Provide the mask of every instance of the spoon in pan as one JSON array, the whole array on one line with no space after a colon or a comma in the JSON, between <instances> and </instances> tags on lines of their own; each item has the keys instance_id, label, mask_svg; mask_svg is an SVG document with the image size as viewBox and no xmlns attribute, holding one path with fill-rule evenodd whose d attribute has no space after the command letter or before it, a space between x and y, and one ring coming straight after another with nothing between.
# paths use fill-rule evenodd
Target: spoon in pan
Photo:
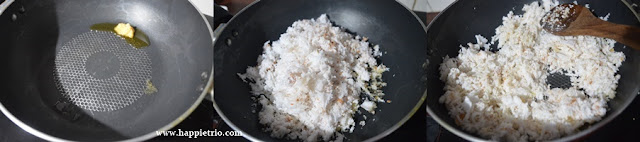
<instances>
[{"instance_id":1,"label":"spoon in pan","mask_svg":"<svg viewBox=\"0 0 640 142\"><path fill-rule=\"evenodd\" d=\"M574 4L562 4L553 8L547 13L543 17L540 22L544 30L555 35L564 36L571 36L586 35L600 37L609 38L638 50L640 50L640 30L639 28L626 25L617 24L605 21L598 18L593 15L588 8Z\"/></svg>"}]
</instances>

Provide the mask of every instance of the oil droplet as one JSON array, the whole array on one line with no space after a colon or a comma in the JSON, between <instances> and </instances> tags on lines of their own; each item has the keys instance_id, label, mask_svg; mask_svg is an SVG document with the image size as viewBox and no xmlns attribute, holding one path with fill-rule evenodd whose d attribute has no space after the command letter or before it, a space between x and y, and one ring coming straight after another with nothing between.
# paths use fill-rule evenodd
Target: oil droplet
<instances>
[{"instance_id":1,"label":"oil droplet","mask_svg":"<svg viewBox=\"0 0 640 142\"><path fill-rule=\"evenodd\" d=\"M20 6L19 10L18 8L19 13L23 14L27 11L26 10L24 6Z\"/></svg>"},{"instance_id":2,"label":"oil droplet","mask_svg":"<svg viewBox=\"0 0 640 142\"><path fill-rule=\"evenodd\" d=\"M12 21L16 21L17 19L17 15L16 14L12 14L11 19Z\"/></svg>"},{"instance_id":3,"label":"oil droplet","mask_svg":"<svg viewBox=\"0 0 640 142\"><path fill-rule=\"evenodd\" d=\"M136 48L141 49L141 48L149 46L149 40L148 36L137 28L134 27L135 31L134 36L133 38L124 37L119 35L121 37L126 40L129 44ZM114 28L118 25L117 24L111 23L97 23L99 24L95 24L90 27L91 30L104 31L112 32L115 34Z\"/></svg>"},{"instance_id":4,"label":"oil droplet","mask_svg":"<svg viewBox=\"0 0 640 142\"><path fill-rule=\"evenodd\" d=\"M231 46L232 45L232 41L229 37L226 41L227 46Z\"/></svg>"},{"instance_id":5,"label":"oil droplet","mask_svg":"<svg viewBox=\"0 0 640 142\"><path fill-rule=\"evenodd\" d=\"M207 79L208 77L208 76L207 72L202 72L201 75L201 77L203 81Z\"/></svg>"},{"instance_id":6,"label":"oil droplet","mask_svg":"<svg viewBox=\"0 0 640 142\"><path fill-rule=\"evenodd\" d=\"M201 84L201 86L200 84L197 90L198 91L204 91L204 87L205 89L204 85Z\"/></svg>"},{"instance_id":7,"label":"oil droplet","mask_svg":"<svg viewBox=\"0 0 640 142\"><path fill-rule=\"evenodd\" d=\"M232 35L235 37L237 37L239 34L237 30L232 30Z\"/></svg>"}]
</instances>

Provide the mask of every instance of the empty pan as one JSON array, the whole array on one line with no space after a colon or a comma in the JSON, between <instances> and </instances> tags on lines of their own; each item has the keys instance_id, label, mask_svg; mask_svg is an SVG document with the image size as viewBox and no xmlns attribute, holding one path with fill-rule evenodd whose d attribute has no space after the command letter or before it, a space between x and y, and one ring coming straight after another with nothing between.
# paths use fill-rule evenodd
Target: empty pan
<instances>
[{"instance_id":1,"label":"empty pan","mask_svg":"<svg viewBox=\"0 0 640 142\"><path fill-rule=\"evenodd\" d=\"M0 64L3 68L0 73L0 110L12 121L27 132L49 141L117 141L121 140L142 141L156 136L156 131L167 130L176 125L193 111L203 98L208 85L212 83L213 49L212 31L205 19L189 1L181 0L125 1L81 0L6 0L0 7L0 37L1 48ZM135 48L118 36L110 32L93 31L89 29L93 24L104 23L129 23L148 36L150 45L140 49ZM151 85L158 89L154 93L144 93Z\"/></svg>"}]
</instances>

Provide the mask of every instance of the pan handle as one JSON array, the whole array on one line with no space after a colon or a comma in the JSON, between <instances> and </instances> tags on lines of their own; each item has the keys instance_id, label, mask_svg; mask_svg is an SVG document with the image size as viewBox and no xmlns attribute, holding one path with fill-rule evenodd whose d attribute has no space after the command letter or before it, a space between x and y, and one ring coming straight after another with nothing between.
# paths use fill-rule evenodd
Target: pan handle
<instances>
[{"instance_id":1,"label":"pan handle","mask_svg":"<svg viewBox=\"0 0 640 142\"><path fill-rule=\"evenodd\" d=\"M6 0L0 4L0 15L12 4L15 0Z\"/></svg>"},{"instance_id":2,"label":"pan handle","mask_svg":"<svg viewBox=\"0 0 640 142\"><path fill-rule=\"evenodd\" d=\"M224 28L226 24L225 23L229 21L233 16L229 14L227 10L218 5L214 3L214 17L213 15L214 21L214 42L216 39L220 34Z\"/></svg>"},{"instance_id":3,"label":"pan handle","mask_svg":"<svg viewBox=\"0 0 640 142\"><path fill-rule=\"evenodd\" d=\"M215 29L214 28L213 37L214 43L215 41L222 31L223 28L224 30L225 25L226 24L222 23ZM214 102L213 101L214 96L214 92L213 87L214 89L214 83L211 83L211 85L207 87L207 92L210 97L205 97L206 100ZM212 74L211 77L214 77L214 74ZM215 81L215 78L214 79Z\"/></svg>"},{"instance_id":4,"label":"pan handle","mask_svg":"<svg viewBox=\"0 0 640 142\"><path fill-rule=\"evenodd\" d=\"M226 24L222 23L215 29L214 30L213 34L214 42L215 42L224 28ZM214 92L213 88L214 84L213 82L207 89L207 93L211 96L209 97L205 97L206 100L214 102L213 101L214 96ZM212 77L214 77L213 73L211 76ZM215 81L215 78L214 79Z\"/></svg>"},{"instance_id":5,"label":"pan handle","mask_svg":"<svg viewBox=\"0 0 640 142\"><path fill-rule=\"evenodd\" d=\"M213 81L210 86L208 86L206 91L208 96L205 97L205 100L211 101L213 102L214 93L213 88L214 88L213 85L214 87Z\"/></svg>"},{"instance_id":6,"label":"pan handle","mask_svg":"<svg viewBox=\"0 0 640 142\"><path fill-rule=\"evenodd\" d=\"M224 9L218 5L214 3L214 29L215 27L213 34L214 42L215 42L221 33L224 28L226 24L225 23L229 21L231 19L232 15L231 15ZM207 87L207 92L209 96L210 97L205 97L205 99L213 102L214 98L214 92L213 88L214 84L212 83L211 85ZM210 77L214 77L213 73Z\"/></svg>"}]
</instances>

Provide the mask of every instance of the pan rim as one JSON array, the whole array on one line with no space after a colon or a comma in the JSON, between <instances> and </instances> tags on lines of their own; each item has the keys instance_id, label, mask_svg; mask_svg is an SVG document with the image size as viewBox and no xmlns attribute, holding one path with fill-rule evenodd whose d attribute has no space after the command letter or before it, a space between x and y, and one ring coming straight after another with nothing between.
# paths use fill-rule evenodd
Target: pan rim
<instances>
[{"instance_id":1,"label":"pan rim","mask_svg":"<svg viewBox=\"0 0 640 142\"><path fill-rule=\"evenodd\" d=\"M135 137L117 141L133 141L135 142L148 140L155 137L160 136L155 132L160 131L166 131L172 128L180 123L192 113L202 101L208 92L206 87L200 94L194 103L182 114L174 120L168 124L153 132ZM46 133L40 131L28 125L16 117L0 102L0 111L15 124L25 131L33 135L48 141L73 141L53 136ZM215 41L213 37L213 31L211 25L203 14L194 4L191 0L188 0L193 9L197 9L196 10L204 22L208 30L210 37L212 43L210 48L213 48L213 44ZM213 63L211 63L211 69L210 74L208 80L206 84L207 88L212 88L213 84L213 73L214 69L213 67ZM12 0L7 2L13 2ZM7 4L11 6L11 3ZM4 13L0 12L0 15Z\"/></svg>"},{"instance_id":2,"label":"pan rim","mask_svg":"<svg viewBox=\"0 0 640 142\"><path fill-rule=\"evenodd\" d=\"M251 141L261 141L258 139L250 135L244 131L242 130L229 120L229 119L222 111L217 104L215 100L215 90L212 86L211 91L211 101L215 111L221 117L225 123L225 124L229 125L232 129L241 133L243 137ZM255 4L261 1L262 0L255 0L255 1L249 4L236 13L228 22L226 22L229 23L235 20L236 16L235 15L239 15L243 13L249 8L253 6ZM223 24L227 24L225 23L224 23L219 26L219 32L218 34L221 34L227 27L228 26L223 26ZM217 38L216 36L213 44L214 48L214 54L215 52L215 45L218 40L216 39L220 37L218 36ZM211 77L212 78L214 78L213 73ZM215 61L214 63L214 68L215 66ZM215 72L215 70L211 72ZM212 55L215 56L215 55L216 54Z\"/></svg>"},{"instance_id":3,"label":"pan rim","mask_svg":"<svg viewBox=\"0 0 640 142\"><path fill-rule=\"evenodd\" d=\"M427 94L427 89L426 87L420 99L416 105L410 110L408 114L403 117L400 121L392 126L386 130L382 132L377 135L363 141L368 142L377 141L387 136L399 128L411 118L420 108L425 101ZM219 116L221 117L226 124L234 130L240 132L243 137L251 141L263 141L249 134L242 130L229 120L229 119L221 110L217 104L215 100L215 94L212 92L211 97L214 108ZM405 6L401 4L397 0L393 0L398 4L407 10L408 12L412 14L415 19L419 22L422 28L424 33L427 34L427 28L424 23L414 12L410 10ZM239 11L236 15L239 15L245 12L249 8L262 0L256 0ZM226 23L229 23L235 20L236 16L235 15ZM223 31L228 27L224 26L220 31ZM216 42L218 42L214 40L214 47ZM211 91L214 92L214 90Z\"/></svg>"},{"instance_id":4,"label":"pan rim","mask_svg":"<svg viewBox=\"0 0 640 142\"><path fill-rule=\"evenodd\" d=\"M620 115L624 110L623 108L622 110L613 112L614 113L607 114L607 118L601 120L592 125L588 128L575 133L551 140L549 141L556 142L571 141L585 136L601 128L605 125L609 123L614 119ZM465 130L459 129L454 126L447 123L441 118L427 105L427 112L439 125L443 127L448 131L455 134L457 136L470 141L491 141L493 140L486 139L472 135L474 133L469 133ZM427 27L428 31L434 23L434 21L438 20L441 15L450 8L460 2L456 0L456 1L448 6L437 15ZM627 107L634 101L628 101L623 104L623 106ZM635 11L626 3L625 3L628 7L635 15ZM630 99L634 100L637 95L632 95ZM636 87L635 93L636 92L640 91L639 87ZM624 2L626 0L620 0ZM539 1L535 0L533 1ZM640 19L637 20L640 21Z\"/></svg>"}]
</instances>

